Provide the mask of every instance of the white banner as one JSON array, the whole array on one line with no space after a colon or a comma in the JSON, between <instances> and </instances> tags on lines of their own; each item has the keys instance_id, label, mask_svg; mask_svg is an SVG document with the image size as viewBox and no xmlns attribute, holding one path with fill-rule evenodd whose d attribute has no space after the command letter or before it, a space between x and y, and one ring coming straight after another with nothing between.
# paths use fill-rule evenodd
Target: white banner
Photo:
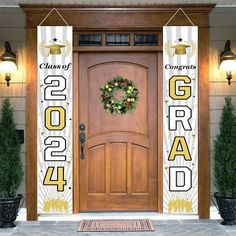
<instances>
[{"instance_id":1,"label":"white banner","mask_svg":"<svg viewBox=\"0 0 236 236\"><path fill-rule=\"evenodd\" d=\"M73 154L72 143L73 139L72 132L72 93L73 89L72 84L72 39L73 31L71 26L39 26L37 29L37 50L38 60L37 64L38 76L38 103L37 107L38 117L37 142L38 158L38 214L45 213L72 213L73 193Z\"/></svg>"},{"instance_id":2,"label":"white banner","mask_svg":"<svg viewBox=\"0 0 236 236\"><path fill-rule=\"evenodd\" d=\"M167 26L163 28L163 107L163 189L163 209L165 213L181 213L198 214L198 27L194 26Z\"/></svg>"}]
</instances>

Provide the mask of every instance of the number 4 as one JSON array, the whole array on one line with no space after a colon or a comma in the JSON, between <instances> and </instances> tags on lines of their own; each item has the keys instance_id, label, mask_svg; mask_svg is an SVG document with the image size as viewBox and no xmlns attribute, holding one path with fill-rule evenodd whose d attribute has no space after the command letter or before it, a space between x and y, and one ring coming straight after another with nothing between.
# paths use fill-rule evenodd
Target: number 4
<instances>
[{"instance_id":1,"label":"number 4","mask_svg":"<svg viewBox=\"0 0 236 236\"><path fill-rule=\"evenodd\" d=\"M57 179L53 180L52 178L55 167L48 167L43 183L45 185L56 185L57 187L57 191L59 192L63 192L64 190L64 185L66 185L66 180L64 178L64 167L57 167Z\"/></svg>"}]
</instances>

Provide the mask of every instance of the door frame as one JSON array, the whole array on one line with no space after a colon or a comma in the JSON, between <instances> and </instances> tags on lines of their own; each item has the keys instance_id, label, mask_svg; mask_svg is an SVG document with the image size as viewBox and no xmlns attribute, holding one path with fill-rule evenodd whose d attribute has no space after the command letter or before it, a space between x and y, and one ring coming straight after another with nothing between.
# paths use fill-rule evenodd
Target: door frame
<instances>
[{"instance_id":1,"label":"door frame","mask_svg":"<svg viewBox=\"0 0 236 236\"><path fill-rule=\"evenodd\" d=\"M80 50L74 50L74 62L73 60L74 68L74 76L73 85L74 101L73 105L74 113L73 119L74 119L73 125L74 125L73 131L74 149L74 170L73 177L74 181L73 188L73 199L77 200L73 202L74 206L74 213L80 213L80 199L79 177L80 173L79 172L80 168L79 164L80 162L79 157L80 153L78 149L79 145L75 145L79 143L79 107L79 58L82 53L95 53L99 51L99 53L120 53L120 51L112 49L113 47L108 48L104 46L104 50L100 49L93 48L93 50L85 50L81 53ZM157 88L157 122L157 158L157 206L157 212L163 213L163 155L162 157L163 149L163 128L162 130L163 122L163 89L162 56L162 48L158 48L153 50L149 49L148 51L143 51L146 53L154 53L156 57L157 64L156 68ZM140 53L140 49L126 47L126 50L123 49L123 53Z\"/></svg>"},{"instance_id":2,"label":"door frame","mask_svg":"<svg viewBox=\"0 0 236 236\"><path fill-rule=\"evenodd\" d=\"M53 7L57 8L70 25L74 26L74 31L80 30L89 31L102 30L107 31L118 30L125 31L140 30L138 31L158 30L162 33L162 28L179 7L184 9L195 24L199 26L199 127L198 147L199 149L198 206L199 217L202 219L209 218L210 200L210 172L209 129L209 59L209 12L214 8L214 4L163 5L137 6L93 6L43 5L35 5L26 4L20 5L26 14L26 47L27 59L26 63L28 68L27 75L27 111L26 117L27 121L26 128L26 166L31 168L26 169L27 220L37 220L37 135L37 60L37 32L36 27ZM45 21L45 25L55 25L64 24L61 19L54 13ZM171 25L190 25L182 14L172 20ZM78 51L91 50L86 48L82 49L75 45L74 48L74 65L78 62L76 58ZM159 51L163 50L161 45L157 47L147 47L139 50L151 51L149 50ZM78 161L78 150L74 144L74 167ZM79 207L74 200L74 213L79 213ZM74 169L74 185L78 184L78 178L75 174L76 169ZM78 107L74 108L74 116L78 116ZM162 203L159 203L158 208L162 213ZM76 93L76 80L74 80L74 92ZM75 133L78 128L78 122L74 127ZM74 137L74 142L78 142L78 137ZM122 51L126 49L115 48L113 49ZM162 77L162 70L158 72ZM157 136L162 140L162 135ZM73 77L76 78L76 71ZM78 95L78 90L74 98ZM162 152L157 154L161 156Z\"/></svg>"}]
</instances>

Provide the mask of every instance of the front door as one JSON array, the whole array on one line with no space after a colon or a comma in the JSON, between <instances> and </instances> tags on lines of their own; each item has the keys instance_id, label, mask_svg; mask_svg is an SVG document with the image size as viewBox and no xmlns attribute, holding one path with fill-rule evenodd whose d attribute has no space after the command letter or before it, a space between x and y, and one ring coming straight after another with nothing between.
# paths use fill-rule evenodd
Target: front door
<instances>
[{"instance_id":1,"label":"front door","mask_svg":"<svg viewBox=\"0 0 236 236\"><path fill-rule=\"evenodd\" d=\"M79 56L79 119L80 123L85 125L85 131L86 137L84 149L84 159L80 161L80 211L132 211L139 210L152 211L157 211L157 116L157 55L154 53L81 53ZM101 100L101 93L100 88L117 75L127 79L133 81L139 92L139 100L135 109L132 113L120 114L112 114L106 111ZM122 99L123 94L117 94L117 99Z\"/></svg>"}]
</instances>

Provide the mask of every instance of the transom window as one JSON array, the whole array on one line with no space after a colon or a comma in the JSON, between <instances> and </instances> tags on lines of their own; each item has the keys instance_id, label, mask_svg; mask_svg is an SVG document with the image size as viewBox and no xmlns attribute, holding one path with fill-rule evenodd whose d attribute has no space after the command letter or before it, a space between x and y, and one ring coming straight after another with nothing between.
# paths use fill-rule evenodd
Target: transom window
<instances>
[{"instance_id":1,"label":"transom window","mask_svg":"<svg viewBox=\"0 0 236 236\"><path fill-rule=\"evenodd\" d=\"M160 34L162 34L159 32L134 32L130 33L124 32L113 32L105 33L107 32L100 33L96 33L98 32L92 33L76 32L77 43L78 44L74 46L105 46L109 47L116 46L157 46L161 45L161 43L159 39L161 38Z\"/></svg>"}]
</instances>

